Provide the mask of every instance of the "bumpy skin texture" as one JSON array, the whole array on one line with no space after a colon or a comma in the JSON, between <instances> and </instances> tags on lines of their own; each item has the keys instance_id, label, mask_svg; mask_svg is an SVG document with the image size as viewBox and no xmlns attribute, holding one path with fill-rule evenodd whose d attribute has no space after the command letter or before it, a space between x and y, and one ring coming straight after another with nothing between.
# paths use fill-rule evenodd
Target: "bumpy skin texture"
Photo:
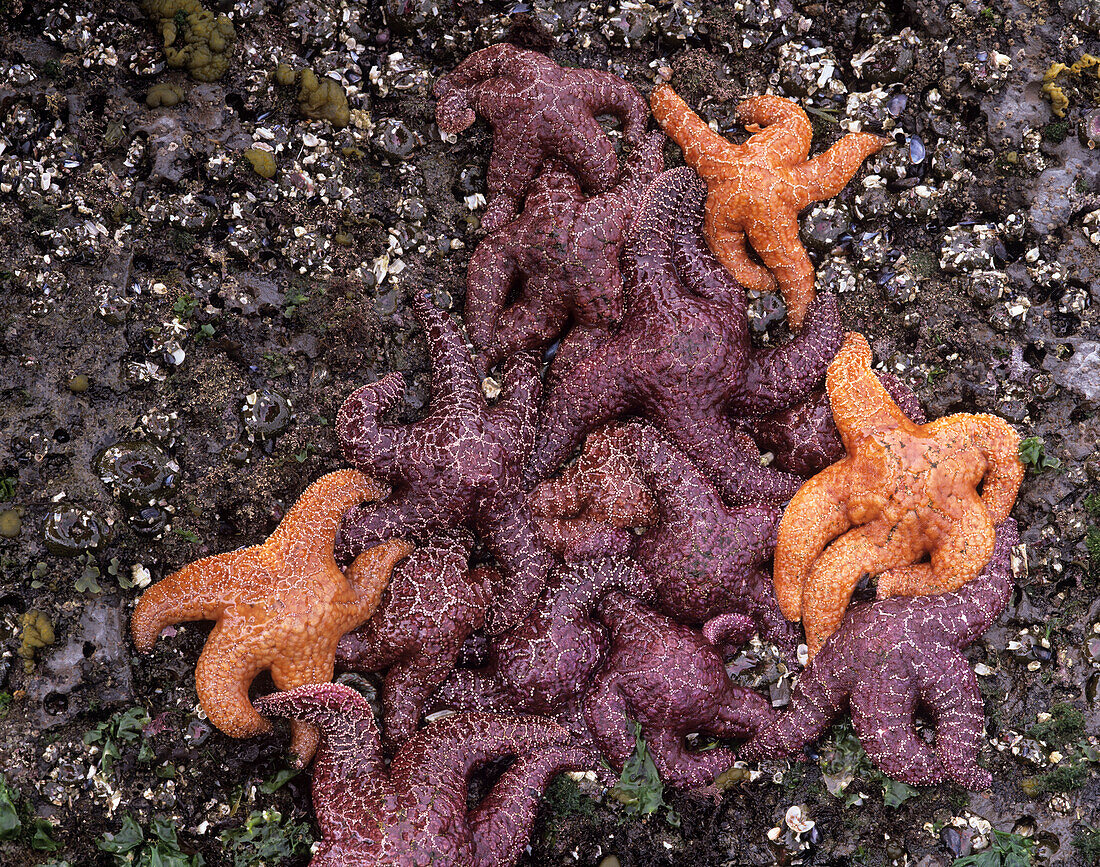
<instances>
[{"instance_id":1,"label":"bumpy skin texture","mask_svg":"<svg viewBox=\"0 0 1100 867\"><path fill-rule=\"evenodd\" d=\"M310 867L425 867L444 864L453 867L510 867L517 861L527 841L543 787L560 771L592 767L596 759L589 751L568 746L569 733L551 721L537 717L505 718L488 714L458 714L436 722L412 736L386 768L372 711L363 696L340 684L318 684L263 697L256 702L264 713L303 720L320 728L321 740L313 770L311 791L322 838ZM517 757L474 811L467 811L467 777L476 766L508 755Z\"/></svg>"},{"instance_id":2,"label":"bumpy skin texture","mask_svg":"<svg viewBox=\"0 0 1100 867\"><path fill-rule=\"evenodd\" d=\"M764 637L788 651L794 650L801 636L784 618L775 599L773 586L763 568L773 551L782 510L775 506L760 504L727 507L711 482L683 455L650 426L636 423L638 467L657 500L657 519L636 545L635 560L656 582L656 607L663 613L685 623L702 623L720 615L734 613L750 616Z\"/></svg>"},{"instance_id":3,"label":"bumpy skin texture","mask_svg":"<svg viewBox=\"0 0 1100 867\"><path fill-rule=\"evenodd\" d=\"M828 371L827 385L832 411L848 456L807 481L788 505L780 525L773 574L777 597L787 619L802 619L811 658L840 624L853 589L863 575L878 576L878 597L932 593L955 590L976 576L989 560L994 548L994 526L1008 517L1025 470L1018 456L1018 436L1005 421L990 415L955 414L919 426L906 417L871 370L871 349L862 335L850 332Z\"/></svg>"},{"instance_id":4,"label":"bumpy skin texture","mask_svg":"<svg viewBox=\"0 0 1100 867\"><path fill-rule=\"evenodd\" d=\"M864 133L847 134L827 151L808 160L813 130L806 113L793 101L768 94L747 99L736 108L740 120L753 135L743 144L732 143L712 131L666 83L654 89L650 99L653 114L668 136L683 149L685 162L696 170L709 186L705 234L715 255L744 287L766 291L778 286L788 307L788 318L793 328L800 328L814 295L814 269L799 239L798 214L810 204L838 195L865 159L888 143L887 139ZM763 263L763 267L750 258L746 241Z\"/></svg>"},{"instance_id":5,"label":"bumpy skin texture","mask_svg":"<svg viewBox=\"0 0 1100 867\"><path fill-rule=\"evenodd\" d=\"M691 168L666 171L647 189L636 215L623 256L627 310L620 328L610 335L584 330L566 337L551 372L548 395L540 411L538 443L526 473L530 482L544 479L572 453L586 433L621 414L635 411L660 427L676 444L704 468L730 502L784 502L799 486L796 478L760 465L758 448L746 434L735 431L728 412L758 415L788 406L805 397L817 383L842 339L835 299L824 294L811 305L802 333L787 345L753 351L748 334L744 292L708 251L700 233L705 187Z\"/></svg>"},{"instance_id":6,"label":"bumpy skin texture","mask_svg":"<svg viewBox=\"0 0 1100 867\"><path fill-rule=\"evenodd\" d=\"M630 720L639 723L648 748L663 782L678 788L707 784L731 766L737 757L733 750L725 747L693 752L685 748L684 737L691 732L701 732L724 738L745 738L773 719L774 715L769 703L751 689L731 684L719 653L713 645L689 627L679 625L616 590L605 595L598 608L599 617L612 631L612 649L607 662L595 676L583 702L586 722L597 747L618 771L634 750L635 740Z\"/></svg>"},{"instance_id":7,"label":"bumpy skin texture","mask_svg":"<svg viewBox=\"0 0 1100 867\"><path fill-rule=\"evenodd\" d=\"M743 747L742 759L776 758L792 754L817 739L835 717L849 708L856 731L869 757L887 776L911 784L932 784L949 778L972 790L989 787L993 777L975 762L983 739L984 711L976 677L961 650L983 633L1000 615L1012 594L1011 550L1018 541L1016 523L1011 517L998 527L994 555L980 575L955 591L927 597L883 599L855 607L800 676L788 709ZM917 733L914 716L919 706L936 724L935 746L931 746Z\"/></svg>"},{"instance_id":8,"label":"bumpy skin texture","mask_svg":"<svg viewBox=\"0 0 1100 867\"><path fill-rule=\"evenodd\" d=\"M834 421L826 390L822 388L814 391L808 398L793 406L765 416L744 419L740 424L753 438L761 448L773 453L775 466L785 471L808 478L841 459L846 453ZM910 420L917 424L925 424L926 417L915 394L895 375L875 371L876 375L891 397Z\"/></svg>"},{"instance_id":9,"label":"bumpy skin texture","mask_svg":"<svg viewBox=\"0 0 1100 867\"><path fill-rule=\"evenodd\" d=\"M473 344L483 352L477 361L486 369L518 351L542 347L555 339L569 323L607 328L622 316L622 281L619 258L634 209L645 188L663 169L663 134L650 133L628 158L622 181L609 191L589 199L583 195L580 184L564 164L551 160L533 183L519 218L480 241L468 267L465 320ZM518 298L508 306L511 292L519 286Z\"/></svg>"},{"instance_id":10,"label":"bumpy skin texture","mask_svg":"<svg viewBox=\"0 0 1100 867\"><path fill-rule=\"evenodd\" d=\"M419 723L425 702L452 670L466 637L482 626L489 601L489 570L467 568L474 541L471 533L460 528L435 535L395 568L378 610L363 626L342 638L336 650L336 661L341 667L366 673L387 669L383 689L383 736L386 747L392 752L413 734Z\"/></svg>"},{"instance_id":11,"label":"bumpy skin texture","mask_svg":"<svg viewBox=\"0 0 1100 867\"><path fill-rule=\"evenodd\" d=\"M281 689L332 679L336 646L342 636L368 619L377 607L394 565L413 550L409 542L392 540L362 553L345 577L333 557L333 540L340 517L348 507L383 496L382 487L356 470L343 470L325 475L308 487L264 544L201 559L163 579L143 594L130 621L134 643L142 652L150 650L162 630L170 624L198 620L216 620L196 667L196 685L200 701L211 722L228 735L245 738L271 730L270 723L257 713L248 699L249 684L259 672L269 668L275 685ZM302 764L308 761L316 745L316 733L297 725L292 749Z\"/></svg>"},{"instance_id":12,"label":"bumpy skin texture","mask_svg":"<svg viewBox=\"0 0 1100 867\"><path fill-rule=\"evenodd\" d=\"M591 69L566 69L539 53L502 43L474 52L435 84L437 125L445 133L457 134L468 128L480 114L494 129L493 151L486 178L490 202L481 224L491 232L514 220L519 203L546 157L565 161L591 194L606 192L620 175L614 147L595 117L601 114L613 114L623 122L623 139L636 146L644 134L647 117L645 101L632 86L613 74Z\"/></svg>"},{"instance_id":13,"label":"bumpy skin texture","mask_svg":"<svg viewBox=\"0 0 1100 867\"><path fill-rule=\"evenodd\" d=\"M433 698L433 707L518 713L559 714L568 702L582 693L591 676L606 656L608 643L604 629L590 618L591 609L604 594L615 589L642 596L651 595L647 576L628 561L610 558L577 565L560 567L553 574L533 613L514 629L490 643L488 664L480 669L455 670Z\"/></svg>"},{"instance_id":14,"label":"bumpy skin texture","mask_svg":"<svg viewBox=\"0 0 1100 867\"><path fill-rule=\"evenodd\" d=\"M605 555L626 554L633 550L636 538L629 528L652 526L656 518L656 503L637 466L637 435L630 427L618 424L608 424L588 434L582 454L557 477L541 482L529 495L529 502L540 536L555 554L569 562L579 562Z\"/></svg>"},{"instance_id":15,"label":"bumpy skin texture","mask_svg":"<svg viewBox=\"0 0 1100 867\"><path fill-rule=\"evenodd\" d=\"M395 490L385 502L350 509L341 525L336 542L337 556L350 557L379 540L399 535L417 538L461 526L475 529L499 563L503 578L492 590L493 603L487 614L487 628L497 633L523 619L543 585L553 557L538 541L521 484L521 469L533 446L536 409L541 387L536 362L529 352L512 357L504 367L504 388L496 405L488 408L461 332L449 316L418 296L412 299L412 308L426 331L433 369L429 412L423 419L408 425L382 423L381 415L398 401L403 390L403 374L395 371L349 395L338 414L337 431L346 459L358 468L390 483Z\"/></svg>"}]
</instances>

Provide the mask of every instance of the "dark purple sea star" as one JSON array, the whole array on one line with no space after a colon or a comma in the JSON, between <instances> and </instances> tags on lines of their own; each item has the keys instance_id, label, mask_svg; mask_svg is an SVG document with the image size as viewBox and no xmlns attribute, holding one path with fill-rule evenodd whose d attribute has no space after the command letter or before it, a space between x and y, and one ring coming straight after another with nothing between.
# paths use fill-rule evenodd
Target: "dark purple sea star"
<instances>
[{"instance_id":1,"label":"dark purple sea star","mask_svg":"<svg viewBox=\"0 0 1100 867\"><path fill-rule=\"evenodd\" d=\"M590 199L584 196L579 183L565 165L555 161L548 162L528 193L521 216L481 241L468 267L465 320L471 340L484 354L477 360L486 370L517 351L542 347L556 338L570 321L581 325L608 327L622 316L622 278L618 262L633 211L647 185L663 170L663 135L651 132L627 159L623 180L609 191ZM513 290L518 287L518 298L506 307Z\"/></svg>"},{"instance_id":2,"label":"dark purple sea star","mask_svg":"<svg viewBox=\"0 0 1100 867\"><path fill-rule=\"evenodd\" d=\"M823 387L813 391L807 398L791 407L763 416L746 418L740 424L753 438L761 448L773 452L774 463L779 469L805 477L810 477L843 457L845 453L839 432L834 422L827 393ZM875 371L875 374L900 408L915 424L925 424L926 417L915 394L893 374Z\"/></svg>"},{"instance_id":3,"label":"dark purple sea star","mask_svg":"<svg viewBox=\"0 0 1100 867\"><path fill-rule=\"evenodd\" d=\"M419 723L425 702L452 670L464 641L473 631L482 627L489 600L489 570L467 568L474 541L472 534L462 528L437 534L420 546L394 570L378 610L362 627L342 637L336 651L337 664L354 671L371 672L387 669L383 691L383 740L391 752L411 736Z\"/></svg>"},{"instance_id":4,"label":"dark purple sea star","mask_svg":"<svg viewBox=\"0 0 1100 867\"><path fill-rule=\"evenodd\" d=\"M579 562L605 555L625 555L633 550L637 538L628 528L650 526L656 521L656 505L637 464L637 437L631 427L612 423L589 433L582 454L557 477L543 481L529 495L529 502L540 537L560 557L569 562Z\"/></svg>"},{"instance_id":5,"label":"dark purple sea star","mask_svg":"<svg viewBox=\"0 0 1100 867\"><path fill-rule=\"evenodd\" d=\"M494 128L493 150L486 179L491 201L481 224L492 232L514 219L519 203L545 157L558 158L568 164L592 194L606 191L620 174L615 148L595 116L609 113L622 120L624 140L635 145L641 140L648 116L647 104L635 89L616 75L593 69L563 68L542 54L501 42L473 53L435 84L437 122L442 132L456 134L468 128L480 114Z\"/></svg>"},{"instance_id":6,"label":"dark purple sea star","mask_svg":"<svg viewBox=\"0 0 1100 867\"><path fill-rule=\"evenodd\" d=\"M835 298L822 294L811 304L801 334L787 345L753 352L747 329L744 292L713 257L701 235L702 205L707 188L690 168L666 171L648 188L638 209L623 255L627 311L617 332L605 336L584 329L576 338L581 348L571 346L572 334L561 344L566 370L552 378L540 415L538 442L525 476L532 482L546 477L571 454L587 431L626 412L636 411L659 426L675 443L702 466L729 502L783 502L798 489L799 479L760 465L758 449L749 436L735 430L727 412L757 415L783 408L801 399L815 386L842 340Z\"/></svg>"},{"instance_id":7,"label":"dark purple sea star","mask_svg":"<svg viewBox=\"0 0 1100 867\"><path fill-rule=\"evenodd\" d=\"M341 684L310 685L264 697L255 702L261 713L309 721L321 730L321 739L314 763L312 785L313 801L323 838L310 867L420 867L431 864L471 867L511 867L525 846L542 790L552 777L564 770L592 767L595 758L589 751L568 745L569 733L552 721L536 717L505 718L488 714L459 714L431 724L409 739L386 769L371 707L362 696ZM477 765L509 755L518 757L474 810L467 810L467 777Z\"/></svg>"},{"instance_id":8,"label":"dark purple sea star","mask_svg":"<svg viewBox=\"0 0 1100 867\"><path fill-rule=\"evenodd\" d=\"M521 468L531 450L540 383L536 363L530 352L516 355L504 364L504 389L496 405L488 408L461 333L449 316L416 295L411 306L426 331L433 368L429 413L411 425L382 423L381 415L397 402L403 390L403 374L394 371L347 397L337 418L337 430L346 459L358 468L393 485L394 491L386 501L347 512L335 542L338 556L349 558L380 540L395 536L422 537L461 525L475 528L502 568L503 580L494 587L486 626L493 632L502 631L526 616L554 558L538 541L521 484Z\"/></svg>"},{"instance_id":9,"label":"dark purple sea star","mask_svg":"<svg viewBox=\"0 0 1100 867\"><path fill-rule=\"evenodd\" d=\"M736 613L748 615L759 625L762 637L772 640L788 651L793 651L801 633L781 614L770 578L762 568L773 552L782 510L775 506L760 504L727 507L711 482L685 456L667 442L654 427L636 423L637 461L643 477L653 490L657 505L656 520L638 542L634 559L656 582L656 607L665 614L685 623L701 623L721 614Z\"/></svg>"},{"instance_id":10,"label":"dark purple sea star","mask_svg":"<svg viewBox=\"0 0 1100 867\"><path fill-rule=\"evenodd\" d=\"M608 642L604 628L590 619L590 612L600 597L613 588L641 596L651 595L647 575L628 561L612 558L558 568L550 577L541 599L526 620L490 644L488 665L478 669L455 669L433 699L433 707L517 713L557 714L585 689L591 676L607 654Z\"/></svg>"},{"instance_id":11,"label":"dark purple sea star","mask_svg":"<svg viewBox=\"0 0 1100 867\"><path fill-rule=\"evenodd\" d=\"M838 631L830 636L802 674L794 690L790 707L742 748L743 759L775 758L790 755L816 739L834 718L847 708L868 757L889 777L911 784L932 784L949 778L974 791L991 785L992 776L975 762L983 739L984 716L981 696L972 667L960 651L984 632L1000 615L1012 594L1011 551L1019 539L1014 519L1009 518L997 528L994 556L979 576L955 591L931 596L883 598L848 610ZM934 745L928 745L916 730L914 716L921 707L937 725Z\"/></svg>"},{"instance_id":12,"label":"dark purple sea star","mask_svg":"<svg viewBox=\"0 0 1100 867\"><path fill-rule=\"evenodd\" d=\"M597 747L618 771L633 752L635 741L630 719L640 724L643 737L663 782L681 788L709 783L733 764L737 757L732 749L720 746L710 750L688 751L683 740L688 733L701 732L724 738L745 738L774 717L770 704L753 690L730 683L720 654L713 645L689 627L679 625L624 594L614 591L607 593L598 607L599 616L612 631L612 649L607 661L594 678L584 701L585 720Z\"/></svg>"}]
</instances>

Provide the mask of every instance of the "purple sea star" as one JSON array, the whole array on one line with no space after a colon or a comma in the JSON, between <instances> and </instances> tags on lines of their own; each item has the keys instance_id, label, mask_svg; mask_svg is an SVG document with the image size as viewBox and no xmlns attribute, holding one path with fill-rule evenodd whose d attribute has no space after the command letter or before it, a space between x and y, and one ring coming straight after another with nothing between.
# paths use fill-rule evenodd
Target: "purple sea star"
<instances>
[{"instance_id":1,"label":"purple sea star","mask_svg":"<svg viewBox=\"0 0 1100 867\"><path fill-rule=\"evenodd\" d=\"M529 495L529 502L540 537L555 554L569 562L579 562L605 555L625 555L633 550L637 538L628 528L650 526L656 521L656 505L637 464L637 437L629 426L609 423L589 434L582 454L557 477L543 481Z\"/></svg>"},{"instance_id":2,"label":"purple sea star","mask_svg":"<svg viewBox=\"0 0 1100 867\"><path fill-rule=\"evenodd\" d=\"M740 424L753 438L761 448L773 452L774 463L779 469L808 478L841 459L845 455L844 447L834 421L826 389L822 387L812 392L806 399L791 407L763 416L746 418ZM875 371L875 374L900 408L914 423L925 424L926 417L916 395L895 375Z\"/></svg>"},{"instance_id":3,"label":"purple sea star","mask_svg":"<svg viewBox=\"0 0 1100 867\"><path fill-rule=\"evenodd\" d=\"M768 702L753 690L730 683L721 657L713 645L689 627L678 624L625 595L614 590L605 595L598 607L599 616L612 631L611 656L594 678L584 701L585 720L597 747L618 770L634 751L635 739L629 720L637 721L663 783L684 788L708 783L732 765L738 756L728 747L699 751L686 750L683 737L692 732L702 732L723 738L745 738L770 721L774 714Z\"/></svg>"},{"instance_id":4,"label":"purple sea star","mask_svg":"<svg viewBox=\"0 0 1100 867\"><path fill-rule=\"evenodd\" d=\"M729 502L783 502L800 486L797 478L760 465L758 449L749 436L734 429L728 411L758 415L788 406L805 397L819 380L842 339L835 298L822 294L811 304L800 336L782 347L752 351L747 328L744 292L713 257L701 236L702 206L707 188L690 168L666 171L648 188L638 209L623 256L627 311L619 329L608 336L582 330L574 348L572 334L561 344L566 370L553 378L540 413L538 442L525 476L531 482L545 478L570 455L586 432L626 412L638 412L654 423L705 469Z\"/></svg>"},{"instance_id":5,"label":"purple sea star","mask_svg":"<svg viewBox=\"0 0 1100 867\"><path fill-rule=\"evenodd\" d=\"M478 361L486 370L517 351L538 348L553 341L571 321L580 325L608 327L622 316L622 279L618 262L633 211L645 188L663 169L663 135L651 132L627 160L623 181L607 192L590 199L584 196L579 183L565 165L551 160L533 183L519 218L480 241L468 267L465 319L472 342L484 352ZM509 296L518 287L518 298L508 307Z\"/></svg>"},{"instance_id":6,"label":"purple sea star","mask_svg":"<svg viewBox=\"0 0 1100 867\"><path fill-rule=\"evenodd\" d=\"M853 724L869 757L887 776L911 784L932 784L949 778L974 791L991 785L992 776L975 762L983 737L984 720L981 694L972 668L960 651L984 632L998 617L1011 597L1011 550L1018 540L1016 523L1010 517L997 528L994 555L980 575L955 591L931 596L885 598L849 609L836 633L830 636L797 681L789 708L742 748L743 759L777 758L795 753L821 735L832 719L849 707ZM928 745L915 729L914 715L920 706L936 723L935 745Z\"/></svg>"},{"instance_id":7,"label":"purple sea star","mask_svg":"<svg viewBox=\"0 0 1100 867\"><path fill-rule=\"evenodd\" d=\"M434 535L395 569L378 610L362 627L342 638L336 650L336 662L345 668L367 673L387 669L383 691L383 738L387 748L393 751L413 734L420 720L424 703L451 672L466 637L482 626L489 599L489 569L469 569L468 562L474 541L470 532L460 529Z\"/></svg>"},{"instance_id":8,"label":"purple sea star","mask_svg":"<svg viewBox=\"0 0 1100 867\"><path fill-rule=\"evenodd\" d=\"M492 590L493 603L486 615L489 631L502 631L525 617L542 586L553 558L537 539L521 483L521 468L532 448L536 408L541 388L536 363L530 352L509 358L503 370L504 388L496 405L488 408L461 333L449 316L416 295L411 306L426 331L433 368L429 413L411 425L383 423L379 417L397 402L403 390L403 374L394 371L354 392L345 400L337 418L337 430L346 459L357 467L395 487L387 501L348 511L337 536L337 555L348 559L381 539L399 536L419 538L461 525L475 528L500 565L503 578Z\"/></svg>"},{"instance_id":9,"label":"purple sea star","mask_svg":"<svg viewBox=\"0 0 1100 867\"><path fill-rule=\"evenodd\" d=\"M643 136L648 115L647 105L638 92L616 75L593 69L564 68L542 54L501 42L473 53L435 84L437 123L442 132L456 134L468 128L480 114L493 128L493 151L486 178L491 201L481 224L492 232L514 219L519 204L545 157L559 158L569 165L591 193L605 192L620 174L615 149L595 116L610 113L623 121L623 139L636 146Z\"/></svg>"},{"instance_id":10,"label":"purple sea star","mask_svg":"<svg viewBox=\"0 0 1100 867\"><path fill-rule=\"evenodd\" d=\"M665 614L685 623L701 623L721 614L736 613L750 616L759 626L762 636L793 652L801 634L781 614L770 578L762 568L773 552L781 513L779 507L757 503L727 508L712 482L650 425L635 424L638 465L657 502L656 521L638 542L634 559L656 582L656 607Z\"/></svg>"},{"instance_id":11,"label":"purple sea star","mask_svg":"<svg viewBox=\"0 0 1100 867\"><path fill-rule=\"evenodd\" d=\"M483 710L512 713L558 714L566 703L580 694L606 655L609 644L604 629L590 618L590 610L602 595L614 588L636 595L649 595L649 582L645 574L628 561L610 558L587 563L560 567L552 575L540 601L525 621L491 642L488 664L480 669L456 669L435 695L433 706L469 710Z\"/></svg>"},{"instance_id":12,"label":"purple sea star","mask_svg":"<svg viewBox=\"0 0 1100 867\"><path fill-rule=\"evenodd\" d=\"M312 785L313 800L323 839L316 851L310 867L421 867L432 863L459 867L509 867L517 861L525 845L542 790L552 777L564 770L592 767L595 758L589 751L568 745L569 733L552 721L536 717L508 719L488 714L458 714L434 723L410 737L386 769L372 710L363 696L340 684L311 685L263 697L255 703L262 713L307 721L321 729L321 739L314 763ZM467 777L476 765L510 755L518 757L475 809L467 810Z\"/></svg>"}]
</instances>

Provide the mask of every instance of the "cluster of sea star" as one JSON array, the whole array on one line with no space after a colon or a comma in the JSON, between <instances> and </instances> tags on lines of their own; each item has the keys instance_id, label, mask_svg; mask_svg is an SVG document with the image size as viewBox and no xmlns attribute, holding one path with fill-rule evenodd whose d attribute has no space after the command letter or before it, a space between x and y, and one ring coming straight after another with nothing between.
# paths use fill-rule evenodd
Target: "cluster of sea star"
<instances>
[{"instance_id":1,"label":"cluster of sea star","mask_svg":"<svg viewBox=\"0 0 1100 867\"><path fill-rule=\"evenodd\" d=\"M473 358L455 321L418 295L410 303L426 333L433 370L429 412L412 425L385 421L405 385L397 372L356 390L341 407L336 429L350 469L317 480L264 545L197 561L148 590L133 615L134 642L145 651L169 622L217 619L195 673L200 699L213 722L234 737L266 732L268 715L294 719L292 750L304 764L316 750L313 787L323 841L313 864L514 864L525 842L540 790L563 769L621 769L635 748L636 722L665 784L708 784L740 758L775 758L797 752L847 708L872 760L900 781L988 786L991 776L977 765L984 716L974 675L960 651L999 616L1011 590L1012 506L1022 475L1015 432L992 416L956 415L927 423L912 393L893 377L872 372L870 347L860 334L843 334L834 297L813 294L813 269L798 241L797 213L809 203L836 194L883 140L855 133L809 161L811 125L794 102L755 96L737 109L752 135L741 145L720 138L664 84L652 92L652 112L691 166L663 171L663 134L646 131L646 104L632 86L607 72L562 68L536 52L499 44L473 54L436 84L440 130L460 133L480 115L494 128L486 230L469 266L465 324L479 354ZM757 632L795 661L802 619L810 660L784 712L728 675L723 657ZM744 288L779 285L796 335L780 346L756 349L749 337ZM365 699L329 682L336 667L384 674L381 734ZM479 765L507 755L515 760L475 809L467 809L467 778ZM596 117L617 115L629 151L622 162ZM249 683L265 667L281 692L249 703ZM878 600L848 608L853 589L865 575L877 579ZM491 407L482 394L482 375L499 365L503 388ZM538 351L560 338L543 396ZM916 732L920 709L936 724L933 745ZM711 739L707 749L689 748L692 732ZM774 467L761 463L760 445L772 451Z\"/></svg>"}]
</instances>

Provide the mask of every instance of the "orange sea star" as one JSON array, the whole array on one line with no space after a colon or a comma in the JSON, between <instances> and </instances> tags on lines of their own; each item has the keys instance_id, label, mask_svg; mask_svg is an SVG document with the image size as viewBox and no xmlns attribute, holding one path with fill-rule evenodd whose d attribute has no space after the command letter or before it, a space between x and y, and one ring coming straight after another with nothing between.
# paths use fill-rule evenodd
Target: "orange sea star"
<instances>
[{"instance_id":1,"label":"orange sea star","mask_svg":"<svg viewBox=\"0 0 1100 867\"><path fill-rule=\"evenodd\" d=\"M281 689L332 680L336 645L342 636L368 619L378 605L394 564L413 550L409 542L390 540L361 554L344 575L333 557L333 541L341 515L354 504L383 498L384 490L371 478L351 469L328 473L309 486L264 544L201 559L166 577L142 595L131 621L131 631L138 650L149 651L164 627L182 621L217 620L196 666L196 687L204 711L218 728L233 737L247 737L268 731L271 724L256 712L248 698L249 684L260 671L270 668L274 684ZM316 745L316 734L310 727L296 726L292 748L300 762L308 761Z\"/></svg>"},{"instance_id":2,"label":"orange sea star","mask_svg":"<svg viewBox=\"0 0 1100 867\"><path fill-rule=\"evenodd\" d=\"M738 117L752 134L744 144L732 143L711 130L667 84L661 84L651 94L651 111L664 130L683 149L685 161L707 182L705 236L718 259L747 288L765 291L773 289L777 281L787 307L791 327L799 328L814 294L814 269L800 241L797 215L810 204L838 195L864 160L887 144L887 140L867 133L848 134L822 154L808 160L813 131L807 115L794 101L771 95L760 95L742 102L737 108ZM754 262L746 247L746 239L764 265Z\"/></svg>"},{"instance_id":3,"label":"orange sea star","mask_svg":"<svg viewBox=\"0 0 1100 867\"><path fill-rule=\"evenodd\" d=\"M1006 422L992 415L954 414L919 426L906 417L871 370L871 349L862 334L850 333L827 371L827 386L834 419L848 455L809 480L792 499L780 523L773 575L779 604L788 620L803 619L811 658L838 627L855 586L863 575L878 576L878 597L950 592L977 576L994 553L994 526L1008 518L1025 470L1018 456L1018 436Z\"/></svg>"}]
</instances>

